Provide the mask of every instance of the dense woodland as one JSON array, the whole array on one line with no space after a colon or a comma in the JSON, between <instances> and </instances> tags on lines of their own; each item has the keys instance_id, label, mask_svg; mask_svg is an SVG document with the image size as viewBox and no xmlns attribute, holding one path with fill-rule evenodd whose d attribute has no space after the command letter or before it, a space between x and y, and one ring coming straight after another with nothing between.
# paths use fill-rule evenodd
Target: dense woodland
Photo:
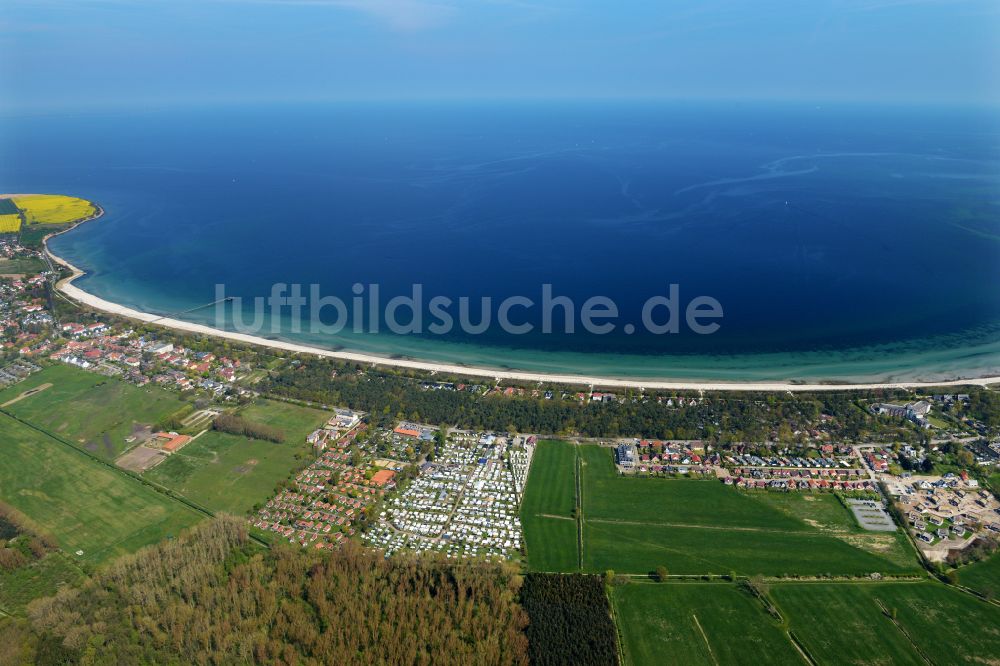
<instances>
[{"instance_id":1,"label":"dense woodland","mask_svg":"<svg viewBox=\"0 0 1000 666\"><path fill-rule=\"evenodd\" d=\"M55 596L32 602L26 621L6 620L0 623L0 663L79 664L181 663L190 664L268 663L285 664L527 664L526 615L517 601L522 579L507 565L483 563L446 563L438 559L398 557L390 560L350 543L337 552L319 554L285 545L262 551L249 541L244 520L220 517L177 539L122 558L78 588L65 588Z\"/></svg>"},{"instance_id":2,"label":"dense woodland","mask_svg":"<svg viewBox=\"0 0 1000 666\"><path fill-rule=\"evenodd\" d=\"M587 666L618 665L617 633L611 615L611 610L601 577L595 575L531 573L526 576L521 592L521 602L531 621L527 629L531 664L550 666L562 665Z\"/></svg>"},{"instance_id":3,"label":"dense woodland","mask_svg":"<svg viewBox=\"0 0 1000 666\"><path fill-rule=\"evenodd\" d=\"M577 434L590 437L641 436L665 439L708 439L723 442L763 442L784 431L790 440L793 431L816 426L822 413L835 417L827 427L840 438L859 438L885 428L900 429L900 439L921 437L912 429L873 418L864 405L873 400L888 400L906 395L896 392L797 394L764 393L718 394L706 393L697 405L669 408L653 399L605 403L580 402L574 398L549 400L529 397L483 396L465 391L427 390L419 380L400 374L370 370L362 372L343 372L343 365L325 360L312 360L271 373L258 390L281 397L331 405L336 404L364 410L387 425L395 418L481 429L560 434Z\"/></svg>"}]
</instances>

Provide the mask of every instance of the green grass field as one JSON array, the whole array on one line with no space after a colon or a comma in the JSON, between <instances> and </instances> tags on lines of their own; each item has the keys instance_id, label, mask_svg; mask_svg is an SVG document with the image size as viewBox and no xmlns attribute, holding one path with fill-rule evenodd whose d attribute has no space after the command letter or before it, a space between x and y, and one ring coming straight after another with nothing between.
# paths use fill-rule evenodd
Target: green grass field
<instances>
[{"instance_id":1,"label":"green grass field","mask_svg":"<svg viewBox=\"0 0 1000 666\"><path fill-rule=\"evenodd\" d=\"M96 563L158 541L198 522L202 516L189 508L53 439L5 415L0 416L0 500L23 512L75 559L77 550L83 551L80 561Z\"/></svg>"},{"instance_id":2,"label":"green grass field","mask_svg":"<svg viewBox=\"0 0 1000 666\"><path fill-rule=\"evenodd\" d=\"M184 404L178 395L158 387L148 386L140 388L121 380L106 377L70 366L61 364L46 368L23 381L0 392L0 406L30 389L46 384L52 386L3 408L18 417L73 443L102 458L113 461L128 445L125 440L133 431L137 424L151 425L180 409Z\"/></svg>"},{"instance_id":3,"label":"green grass field","mask_svg":"<svg viewBox=\"0 0 1000 666\"><path fill-rule=\"evenodd\" d=\"M531 516L521 520L527 546L527 557L530 568L536 571L555 572L571 572L578 571L578 529L576 520L567 518Z\"/></svg>"},{"instance_id":4,"label":"green grass field","mask_svg":"<svg viewBox=\"0 0 1000 666\"><path fill-rule=\"evenodd\" d=\"M627 664L637 666L671 664L803 664L802 660L788 637L765 611L758 601L734 585L689 583L649 584L633 583L612 588L612 598Z\"/></svg>"},{"instance_id":5,"label":"green grass field","mask_svg":"<svg viewBox=\"0 0 1000 666\"><path fill-rule=\"evenodd\" d=\"M828 584L772 584L770 595L790 623L790 628L812 656L820 664L918 664L922 662L907 639L880 609L871 596L872 585ZM909 588L914 585L900 583L881 586L899 585Z\"/></svg>"},{"instance_id":6,"label":"green grass field","mask_svg":"<svg viewBox=\"0 0 1000 666\"><path fill-rule=\"evenodd\" d=\"M995 598L1000 594L1000 552L985 560L977 562L959 569L959 582L964 585L990 597Z\"/></svg>"},{"instance_id":7,"label":"green grass field","mask_svg":"<svg viewBox=\"0 0 1000 666\"><path fill-rule=\"evenodd\" d=\"M37 273L47 268L46 264L40 257L21 257L12 259L0 259L0 274L28 274Z\"/></svg>"},{"instance_id":8,"label":"green grass field","mask_svg":"<svg viewBox=\"0 0 1000 666\"><path fill-rule=\"evenodd\" d=\"M714 481L638 477L624 477L617 474L613 462L613 453L611 448L587 445L579 447L583 463L583 505L585 519L627 520L646 523L754 527L786 530L809 531L808 525L776 509Z\"/></svg>"},{"instance_id":9,"label":"green grass field","mask_svg":"<svg viewBox=\"0 0 1000 666\"><path fill-rule=\"evenodd\" d=\"M578 569L578 544L577 523L574 516L576 501L576 447L568 442L546 440L539 443L534 455L522 504L520 514L528 550L529 565L536 571L573 571Z\"/></svg>"},{"instance_id":10,"label":"green grass field","mask_svg":"<svg viewBox=\"0 0 1000 666\"><path fill-rule=\"evenodd\" d=\"M921 651L935 664L960 663L996 663L1000 656L1000 607L993 606L970 595L934 582L917 585L898 585L870 586L870 593L887 607L896 609L898 622Z\"/></svg>"},{"instance_id":11,"label":"green grass field","mask_svg":"<svg viewBox=\"0 0 1000 666\"><path fill-rule=\"evenodd\" d=\"M530 476L522 503L522 514L533 515L540 514L572 517L576 502L575 467L576 447L569 442L544 440L539 443L533 455Z\"/></svg>"},{"instance_id":12,"label":"green grass field","mask_svg":"<svg viewBox=\"0 0 1000 666\"><path fill-rule=\"evenodd\" d=\"M305 442L306 436L325 422L329 415L321 411L283 403L260 401L241 410L240 414L248 420L273 426L285 432L285 441L281 443L251 439L214 431L207 432L145 474L146 478L174 490L212 510L241 514L247 513L256 504L267 500L272 494L276 483L288 477L294 469L313 460L312 447Z\"/></svg>"},{"instance_id":13,"label":"green grass field","mask_svg":"<svg viewBox=\"0 0 1000 666\"><path fill-rule=\"evenodd\" d=\"M860 527L851 512L844 507L835 495L828 493L781 493L762 491L749 493L755 500L769 505L805 523L822 534L835 537L850 545L887 560L901 569L913 569L916 554L905 533L901 530L891 533L867 531Z\"/></svg>"},{"instance_id":14,"label":"green grass field","mask_svg":"<svg viewBox=\"0 0 1000 666\"><path fill-rule=\"evenodd\" d=\"M521 512L530 567L545 571L575 571L577 540L570 521L546 516L571 516L575 484L574 450L581 458L583 545L582 563L584 571L600 573L609 568L622 573L646 574L662 564L675 574L758 574L847 575L919 572L919 564L902 531L894 534L865 532L833 495L744 493L713 480L622 477L615 471L612 449L597 446L545 443L536 451Z\"/></svg>"},{"instance_id":15,"label":"green grass field","mask_svg":"<svg viewBox=\"0 0 1000 666\"><path fill-rule=\"evenodd\" d=\"M921 583L776 584L771 586L771 596L790 623L791 629L820 664L925 664L924 656L938 664L969 663L992 663L1000 652L1000 609L980 601L969 595L928 580ZM883 608L896 611L897 627L885 613Z\"/></svg>"},{"instance_id":16,"label":"green grass field","mask_svg":"<svg viewBox=\"0 0 1000 666\"><path fill-rule=\"evenodd\" d=\"M741 575L823 574L842 575L862 575L875 571L894 573L907 571L882 558L853 547L838 539L818 534L770 531L758 529L742 530L731 528L666 526L654 524L630 524L585 520L583 562L585 571L600 572L610 568L620 572L644 574L663 564L672 574L726 574L733 571Z\"/></svg>"}]
</instances>

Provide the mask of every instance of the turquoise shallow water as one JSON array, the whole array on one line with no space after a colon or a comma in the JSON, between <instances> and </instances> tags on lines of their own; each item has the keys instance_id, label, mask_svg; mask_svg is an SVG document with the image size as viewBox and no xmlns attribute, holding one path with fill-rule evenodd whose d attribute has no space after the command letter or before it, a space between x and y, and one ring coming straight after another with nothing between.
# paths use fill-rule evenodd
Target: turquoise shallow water
<instances>
[{"instance_id":1,"label":"turquoise shallow water","mask_svg":"<svg viewBox=\"0 0 1000 666\"><path fill-rule=\"evenodd\" d=\"M614 333L509 334L493 324L481 335L410 335L294 332L286 318L270 335L322 346L496 367L650 378L853 380L930 379L1000 373L1000 136L993 112L764 106L562 104L270 107L10 118L5 125L16 130L3 138L0 189L64 192L99 200L108 214L53 241L53 249L90 273L78 286L110 300L157 313L175 313L214 300L216 283L238 297L266 296L274 282L315 284L350 303L352 284L379 284L384 302L420 283L428 297L539 297L542 283L579 304L593 295L608 296L621 310ZM643 301L666 293L670 283L679 285L682 303L702 294L718 300L725 312L713 335L625 333L621 323L639 322ZM516 320L539 325L538 310L519 310ZM210 310L183 317L216 325Z\"/></svg>"}]
</instances>

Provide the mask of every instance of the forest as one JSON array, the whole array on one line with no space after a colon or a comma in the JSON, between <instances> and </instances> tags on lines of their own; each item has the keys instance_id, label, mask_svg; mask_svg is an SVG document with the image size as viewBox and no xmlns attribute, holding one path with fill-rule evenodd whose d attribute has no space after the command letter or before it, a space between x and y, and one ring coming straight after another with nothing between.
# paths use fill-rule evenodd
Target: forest
<instances>
[{"instance_id":1,"label":"forest","mask_svg":"<svg viewBox=\"0 0 1000 666\"><path fill-rule=\"evenodd\" d=\"M182 536L119 559L79 587L64 587L54 596L32 601L25 620L7 619L0 622L0 663L83 664L181 663L190 664L269 663L282 664L378 664L382 663L527 665L526 614L518 602L521 578L509 565L480 562L447 563L435 558L396 557L390 560L350 542L338 551L320 554L286 545L263 551L249 540L244 520L222 517L196 527Z\"/></svg>"},{"instance_id":2,"label":"forest","mask_svg":"<svg viewBox=\"0 0 1000 666\"><path fill-rule=\"evenodd\" d=\"M547 666L572 663L577 666L600 666L619 663L616 631L602 578L596 575L531 573L526 576L521 592L521 601L530 621L527 631L531 664Z\"/></svg>"},{"instance_id":3,"label":"forest","mask_svg":"<svg viewBox=\"0 0 1000 666\"><path fill-rule=\"evenodd\" d=\"M782 431L791 432L817 426L822 413L835 417L826 426L834 437L854 438L885 428L899 429L902 440L921 436L915 430L877 420L862 406L866 401L891 399L904 395L889 391L843 393L705 393L695 405L667 407L657 402L654 392L642 397L648 398L609 403L582 402L576 399L517 397L477 394L466 391L424 389L420 380L395 372L370 369L345 371L343 364L323 359L312 359L270 373L258 388L267 395L329 405L335 404L368 411L380 425L388 425L396 418L479 429L557 434L572 434L592 437L637 436L664 439L706 439L719 442L763 442Z\"/></svg>"}]
</instances>

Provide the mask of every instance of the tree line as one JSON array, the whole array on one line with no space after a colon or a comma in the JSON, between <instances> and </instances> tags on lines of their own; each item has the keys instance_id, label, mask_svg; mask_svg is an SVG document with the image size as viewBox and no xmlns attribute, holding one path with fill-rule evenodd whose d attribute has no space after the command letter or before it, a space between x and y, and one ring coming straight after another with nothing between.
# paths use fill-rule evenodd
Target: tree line
<instances>
[{"instance_id":1,"label":"tree line","mask_svg":"<svg viewBox=\"0 0 1000 666\"><path fill-rule=\"evenodd\" d=\"M285 442L285 434L282 430L266 424L250 421L238 415L223 413L216 416L212 423L212 429L219 431L250 438L280 443Z\"/></svg>"},{"instance_id":2,"label":"tree line","mask_svg":"<svg viewBox=\"0 0 1000 666\"><path fill-rule=\"evenodd\" d=\"M563 400L558 390L553 399L525 396L480 395L466 391L425 389L420 380L397 372L357 368L345 370L343 364L323 359L313 359L269 373L258 387L262 392L284 398L329 405L342 405L370 412L377 425L387 425L399 418L478 429L579 435L593 437L638 436L662 439L705 439L721 442L768 442L784 432L790 440L793 432L821 425L837 437L853 439L869 435L883 428L865 407L868 402L902 397L904 393L891 391L810 393L689 393L698 403L669 406L657 401L657 393L629 393L623 401L604 403L577 400L575 395ZM834 417L826 424L820 424L821 413Z\"/></svg>"}]
</instances>

